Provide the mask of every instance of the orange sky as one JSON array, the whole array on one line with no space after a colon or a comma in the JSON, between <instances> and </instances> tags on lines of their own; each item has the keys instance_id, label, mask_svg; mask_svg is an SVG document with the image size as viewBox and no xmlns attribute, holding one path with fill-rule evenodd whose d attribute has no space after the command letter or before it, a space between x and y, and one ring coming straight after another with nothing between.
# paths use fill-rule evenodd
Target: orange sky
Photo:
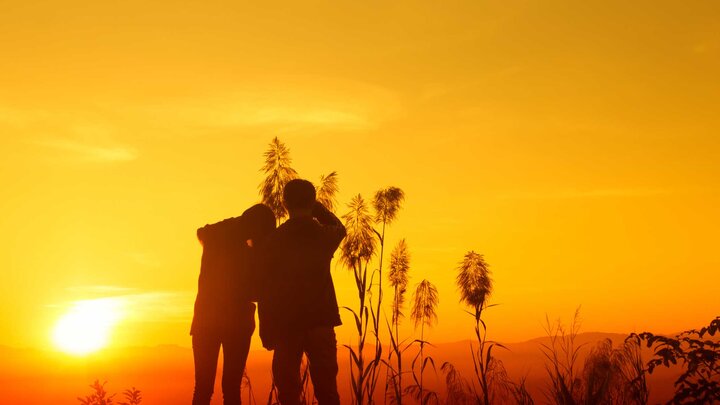
<instances>
[{"instance_id":1,"label":"orange sky","mask_svg":"<svg viewBox=\"0 0 720 405\"><path fill-rule=\"evenodd\" d=\"M390 246L404 236L412 252L411 285L428 278L440 289L439 323L428 338L440 342L471 338L471 321L459 304L454 284L457 264L468 249L484 253L492 268L496 288L487 319L493 339L520 340L543 335L544 316L567 318L582 304L583 330L673 332L705 324L718 313L720 200L720 35L718 2L626 1L500 1L392 3L280 2L258 7L234 2L82 2L70 0L10 2L0 12L0 175L2 179L0 253L3 281L0 285L0 345L47 347L54 322L78 299L121 297L125 314L114 332L113 345L190 344L188 333L201 251L194 232L198 226L238 214L257 200L263 151L275 135L289 145L298 173L313 180L335 169L340 175L340 214L354 193L369 197L379 188L394 185L404 189L408 200L388 235ZM341 305L355 305L354 285L347 271L337 266L335 277ZM338 330L340 343L350 342L351 327Z\"/></svg>"}]
</instances>

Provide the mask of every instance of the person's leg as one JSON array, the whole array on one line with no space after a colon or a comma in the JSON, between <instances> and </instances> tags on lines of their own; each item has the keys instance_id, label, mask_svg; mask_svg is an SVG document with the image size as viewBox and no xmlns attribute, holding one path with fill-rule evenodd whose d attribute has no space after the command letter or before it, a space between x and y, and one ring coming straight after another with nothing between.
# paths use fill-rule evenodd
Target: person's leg
<instances>
[{"instance_id":1,"label":"person's leg","mask_svg":"<svg viewBox=\"0 0 720 405\"><path fill-rule=\"evenodd\" d=\"M196 333L192 338L193 353L195 368L195 385L193 395L192 405L209 405L212 397L216 372L220 343L219 337L200 333Z\"/></svg>"},{"instance_id":2,"label":"person's leg","mask_svg":"<svg viewBox=\"0 0 720 405\"><path fill-rule=\"evenodd\" d=\"M241 383L247 360L253 329L231 334L223 339L222 345L223 349L223 372L222 379L223 405L241 405Z\"/></svg>"},{"instance_id":3,"label":"person's leg","mask_svg":"<svg viewBox=\"0 0 720 405\"><path fill-rule=\"evenodd\" d=\"M273 359L272 363L273 379L278 392L279 401L283 405L300 405L301 390L300 367L303 352L299 337L294 337L291 339L287 339L277 345L274 351Z\"/></svg>"},{"instance_id":4,"label":"person's leg","mask_svg":"<svg viewBox=\"0 0 720 405\"><path fill-rule=\"evenodd\" d=\"M339 405L340 403L336 379L338 371L336 338L333 327L320 327L312 329L305 334L304 348L309 360L310 373L314 389L315 395L318 401L319 405Z\"/></svg>"}]
</instances>

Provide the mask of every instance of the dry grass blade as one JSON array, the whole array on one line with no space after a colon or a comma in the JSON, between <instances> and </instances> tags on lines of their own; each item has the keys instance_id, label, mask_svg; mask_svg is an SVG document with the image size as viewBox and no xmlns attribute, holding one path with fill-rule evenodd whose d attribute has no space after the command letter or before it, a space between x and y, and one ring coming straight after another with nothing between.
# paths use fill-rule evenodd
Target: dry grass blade
<instances>
[{"instance_id":1,"label":"dry grass blade","mask_svg":"<svg viewBox=\"0 0 720 405\"><path fill-rule=\"evenodd\" d=\"M545 368L550 380L545 394L549 402L564 405L573 405L582 401L581 382L576 374L577 363L580 347L576 346L575 340L580 328L579 307L575 313L570 330L567 332L559 320L553 325L546 317L546 331L550 340L549 344L541 344L541 351L546 359Z\"/></svg>"}]
</instances>

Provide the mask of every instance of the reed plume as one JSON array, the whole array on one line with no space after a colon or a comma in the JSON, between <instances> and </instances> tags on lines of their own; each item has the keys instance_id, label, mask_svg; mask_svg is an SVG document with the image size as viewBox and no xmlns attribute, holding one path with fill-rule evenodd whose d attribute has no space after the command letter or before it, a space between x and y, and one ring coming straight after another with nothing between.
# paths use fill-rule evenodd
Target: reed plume
<instances>
[{"instance_id":1,"label":"reed plume","mask_svg":"<svg viewBox=\"0 0 720 405\"><path fill-rule=\"evenodd\" d=\"M378 237L380 246L379 262L377 270L377 294L375 307L370 306L372 321L372 325L375 338L375 356L373 360L374 367L371 371L369 382L369 391L371 395L374 391L378 380L377 365L381 364L382 346L380 338L381 320L381 313L383 298L383 265L386 227L395 220L400 209L404 198L404 193L399 187L387 187L376 192L373 199L373 205L375 212L375 222L381 225L381 231L373 230Z\"/></svg>"},{"instance_id":2,"label":"reed plume","mask_svg":"<svg viewBox=\"0 0 720 405\"><path fill-rule=\"evenodd\" d=\"M376 213L375 220L378 224L383 223L389 224L394 221L405 197L404 193L399 187L387 187L376 192L374 197L373 204Z\"/></svg>"},{"instance_id":3,"label":"reed plume","mask_svg":"<svg viewBox=\"0 0 720 405\"><path fill-rule=\"evenodd\" d=\"M358 336L358 343L356 348L347 345L351 359L351 384L353 392L353 403L357 404L372 403L372 397L368 381L372 382L372 378L369 374L377 364L374 360L366 364L364 356L364 348L368 332L368 324L370 312L368 295L370 291L371 282L368 278L368 265L375 253L377 243L372 226L373 220L369 212L367 205L361 195L356 195L348 205L350 211L343 216L345 223L347 234L340 248L341 252L341 261L345 266L353 271L358 293L359 302L358 309L354 310L348 307L343 307L353 314Z\"/></svg>"},{"instance_id":4,"label":"reed plume","mask_svg":"<svg viewBox=\"0 0 720 405\"><path fill-rule=\"evenodd\" d=\"M489 266L482 255L470 250L464 257L458 268L456 282L460 292L460 301L473 308L472 314L475 319L475 332L478 346L476 351L471 342L471 349L476 380L480 388L480 394L475 394L477 402L486 405L490 404L492 399L493 369L500 366L499 360L492 358L492 349L496 346L505 347L497 343L487 341L487 325L481 320L482 312L487 306L487 301L492 291L492 281L490 277Z\"/></svg>"},{"instance_id":5,"label":"reed plume","mask_svg":"<svg viewBox=\"0 0 720 405\"><path fill-rule=\"evenodd\" d=\"M465 256L459 267L459 272L456 280L460 291L461 301L474 309L476 318L479 319L481 314L492 291L492 281L490 277L489 266L482 255L470 250Z\"/></svg>"},{"instance_id":6,"label":"reed plume","mask_svg":"<svg viewBox=\"0 0 720 405\"><path fill-rule=\"evenodd\" d=\"M339 189L338 184L338 174L334 171L326 175L321 175L320 180L320 184L317 189L316 196L317 201L319 202L329 210L334 212L337 204L336 195Z\"/></svg>"},{"instance_id":7,"label":"reed plume","mask_svg":"<svg viewBox=\"0 0 720 405\"><path fill-rule=\"evenodd\" d=\"M429 399L437 399L437 394L425 390L423 378L425 368L429 362L434 366L434 360L430 357L426 358L424 355L424 346L427 343L424 338L424 330L425 326L432 327L437 321L437 315L436 311L439 300L438 292L435 286L427 280L423 280L418 285L413 295L413 307L411 312L411 316L416 327L421 326L421 337L417 341L420 346L419 353L413 361L413 377L416 383L415 387L408 387L408 392L415 394L421 405L425 405ZM419 359L420 365L419 379L415 374L415 365Z\"/></svg>"},{"instance_id":8,"label":"reed plume","mask_svg":"<svg viewBox=\"0 0 720 405\"><path fill-rule=\"evenodd\" d=\"M439 296L436 288L432 283L427 280L424 280L419 283L413 295L413 302L414 302L411 314L415 327L428 325L428 327L432 327L437 321L436 309L439 302Z\"/></svg>"},{"instance_id":9,"label":"reed plume","mask_svg":"<svg viewBox=\"0 0 720 405\"><path fill-rule=\"evenodd\" d=\"M345 221L347 234L341 246L341 261L349 268L354 270L362 266L362 263L370 260L375 253L376 245L376 241L373 235L372 220L366 203L362 196L358 194L351 201L348 205L349 211L342 217Z\"/></svg>"},{"instance_id":10,"label":"reed plume","mask_svg":"<svg viewBox=\"0 0 720 405\"><path fill-rule=\"evenodd\" d=\"M390 337L391 349L388 356L388 378L386 381L386 396L389 388L393 389L391 398L393 404L402 405L402 400L403 387L402 378L402 356L403 350L402 345L404 341L400 339L399 332L399 326L400 320L403 316L402 310L405 299L405 295L407 288L408 278L408 274L410 266L410 256L405 239L401 239L391 254L388 276L388 281L394 290L394 294L392 306L392 323L388 326ZM396 363L395 367L391 367L392 358L394 354L396 358Z\"/></svg>"},{"instance_id":11,"label":"reed plume","mask_svg":"<svg viewBox=\"0 0 720 405\"><path fill-rule=\"evenodd\" d=\"M283 190L286 183L297 177L297 173L291 166L292 161L290 157L290 149L276 137L270 143L268 149L264 154L265 162L261 170L265 173L265 178L259 187L261 196L262 203L266 204L274 213L279 222L288 215L283 204Z\"/></svg>"},{"instance_id":12,"label":"reed plume","mask_svg":"<svg viewBox=\"0 0 720 405\"><path fill-rule=\"evenodd\" d=\"M392 322L395 326L399 323L399 319L403 316L402 309L405 300L404 296L406 292L408 280L408 275L410 263L410 256L405 239L401 239L391 254L388 278L390 284L394 289L394 296L392 310Z\"/></svg>"}]
</instances>

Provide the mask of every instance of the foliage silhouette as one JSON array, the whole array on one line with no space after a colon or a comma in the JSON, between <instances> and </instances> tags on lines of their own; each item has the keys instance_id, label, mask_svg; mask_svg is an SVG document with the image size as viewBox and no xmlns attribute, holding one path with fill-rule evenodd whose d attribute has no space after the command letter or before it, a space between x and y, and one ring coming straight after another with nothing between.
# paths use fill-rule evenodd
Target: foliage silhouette
<instances>
[{"instance_id":1,"label":"foliage silhouette","mask_svg":"<svg viewBox=\"0 0 720 405\"><path fill-rule=\"evenodd\" d=\"M667 337L646 332L639 334L632 334L627 338L644 341L649 348L655 348L654 356L647 364L647 372L651 374L658 367L662 366L667 367L678 364L682 367L682 373L675 382L676 392L668 404L687 404L720 402L720 341L710 338L720 331L720 317L715 317L708 326L703 327L699 330L693 329L681 333L673 337Z\"/></svg>"},{"instance_id":2,"label":"foliage silhouette","mask_svg":"<svg viewBox=\"0 0 720 405\"><path fill-rule=\"evenodd\" d=\"M78 401L83 405L115 405L114 398L117 394L109 394L105 388L107 381L100 383L99 380L95 380L95 382L89 386L93 391L91 394L84 397L77 397ZM141 391L134 387L127 389L123 392L123 395L127 401L117 403L117 405L140 405L142 401L142 396Z\"/></svg>"}]
</instances>

